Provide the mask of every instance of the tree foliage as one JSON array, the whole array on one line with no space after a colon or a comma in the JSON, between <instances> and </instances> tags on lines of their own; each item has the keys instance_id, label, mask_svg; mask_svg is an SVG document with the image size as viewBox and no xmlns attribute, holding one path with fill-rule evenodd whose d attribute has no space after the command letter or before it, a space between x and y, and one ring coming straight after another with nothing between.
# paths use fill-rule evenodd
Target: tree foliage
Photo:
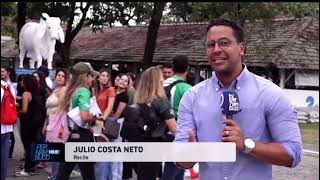
<instances>
[{"instance_id":1,"label":"tree foliage","mask_svg":"<svg viewBox=\"0 0 320 180\"><path fill-rule=\"evenodd\" d=\"M310 2L174 2L169 5L170 12L165 16L169 16L171 18L163 17L167 20L169 19L173 22L199 22L210 21L214 19L222 17L231 19L236 21L242 24L246 20L252 21L255 20L264 20L266 21L271 20L277 17L285 16L296 17L312 16L317 17L319 16L319 2Z\"/></svg>"},{"instance_id":2,"label":"tree foliage","mask_svg":"<svg viewBox=\"0 0 320 180\"><path fill-rule=\"evenodd\" d=\"M41 13L45 12L50 16L55 17L59 17L62 21L66 21L69 17L70 11L72 10L71 8L71 4L73 3L63 2L31 2L33 3L28 3L27 10L27 14L28 18L33 19L40 19L41 15Z\"/></svg>"},{"instance_id":3,"label":"tree foliage","mask_svg":"<svg viewBox=\"0 0 320 180\"><path fill-rule=\"evenodd\" d=\"M1 2L1 16L12 16L16 15L16 3L14 2Z\"/></svg>"},{"instance_id":4,"label":"tree foliage","mask_svg":"<svg viewBox=\"0 0 320 180\"><path fill-rule=\"evenodd\" d=\"M318 17L319 19L319 2L284 2L281 4L283 9L284 14L287 14L296 17L307 17L305 16Z\"/></svg>"},{"instance_id":5,"label":"tree foliage","mask_svg":"<svg viewBox=\"0 0 320 180\"><path fill-rule=\"evenodd\" d=\"M131 21L135 23L135 24L139 24L148 22L152 12L153 3L147 2L104 2L104 3L100 2L98 3L94 3L91 9L91 13L90 17L86 21L86 25L90 25L94 31L101 29L105 26L110 26L110 27L114 26L116 22L117 22L124 26L129 26Z\"/></svg>"}]
</instances>

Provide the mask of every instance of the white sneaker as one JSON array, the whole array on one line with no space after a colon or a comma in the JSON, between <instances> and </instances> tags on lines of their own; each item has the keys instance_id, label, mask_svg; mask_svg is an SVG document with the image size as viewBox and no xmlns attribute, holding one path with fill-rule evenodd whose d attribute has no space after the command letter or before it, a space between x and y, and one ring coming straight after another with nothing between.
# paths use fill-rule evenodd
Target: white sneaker
<instances>
[{"instance_id":1,"label":"white sneaker","mask_svg":"<svg viewBox=\"0 0 320 180\"><path fill-rule=\"evenodd\" d=\"M22 170L15 172L14 175L18 177L23 177L30 176L30 173L26 172L25 169L22 169Z\"/></svg>"},{"instance_id":2,"label":"white sneaker","mask_svg":"<svg viewBox=\"0 0 320 180\"><path fill-rule=\"evenodd\" d=\"M81 177L81 172L74 170L73 170L70 175L70 179L71 178Z\"/></svg>"}]
</instances>

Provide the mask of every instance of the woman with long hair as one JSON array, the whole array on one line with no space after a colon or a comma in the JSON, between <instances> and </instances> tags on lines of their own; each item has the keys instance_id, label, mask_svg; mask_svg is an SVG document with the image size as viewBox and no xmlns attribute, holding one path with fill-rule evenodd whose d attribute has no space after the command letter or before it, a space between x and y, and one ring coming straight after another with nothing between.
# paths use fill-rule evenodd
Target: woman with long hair
<instances>
[{"instance_id":1,"label":"woman with long hair","mask_svg":"<svg viewBox=\"0 0 320 180\"><path fill-rule=\"evenodd\" d=\"M47 99L46 104L47 112L47 116L43 129L43 134L46 135L47 126L51 123L55 123L51 121L53 121L58 109L59 104L64 96L65 90L66 90L66 86L68 79L68 72L64 69L57 69L55 75L54 80L55 78L55 88L53 92ZM59 164L59 162L52 162L51 165L52 165L52 169L51 173L50 180L56 180L58 172ZM57 132L60 129L56 129ZM47 141L49 140L46 137ZM55 141L51 141L49 142L53 142Z\"/></svg>"},{"instance_id":2,"label":"woman with long hair","mask_svg":"<svg viewBox=\"0 0 320 180\"><path fill-rule=\"evenodd\" d=\"M128 103L128 100L127 89L129 86L130 82L130 78L125 74L118 74L115 80L116 92L116 94L112 113L109 119L108 120L112 121L116 121L121 124L120 125L120 130L124 119L123 117L123 113ZM122 178L123 165L122 162L111 162L111 171L112 175L111 179L114 180L121 180ZM112 139L109 141L116 142L122 142L122 139L119 135L117 139Z\"/></svg>"},{"instance_id":3,"label":"woman with long hair","mask_svg":"<svg viewBox=\"0 0 320 180\"><path fill-rule=\"evenodd\" d=\"M89 113L89 106L91 95L90 89L92 85L94 77L99 75L98 71L94 71L90 64L79 62L72 67L71 72L71 79L66 89L65 94L62 100L58 111L69 111L69 109L73 109L79 106L79 115L81 119L83 126L78 125L70 119L68 123L69 123L69 128L71 132L67 142L94 142L93 134L90 129L91 127L91 123L97 119ZM72 162L60 162L58 175L57 180L65 180L69 179L69 177L76 164L79 166L83 180L95 180L95 169L94 162L82 162L78 163Z\"/></svg>"},{"instance_id":4,"label":"woman with long hair","mask_svg":"<svg viewBox=\"0 0 320 180\"><path fill-rule=\"evenodd\" d=\"M51 90L47 85L46 81L45 80L45 76L43 72L39 71L36 71L32 73L35 78L36 78L38 82L39 92L42 98L45 103L47 99L51 94ZM44 162L40 161L36 166L38 168L46 168L47 166L48 165ZM39 142L45 142L45 138L42 133L38 133L40 134L38 138ZM43 125L46 119L46 116L43 116L42 119L42 125ZM46 111L46 109L47 108L43 107L43 110Z\"/></svg>"},{"instance_id":5,"label":"woman with long hair","mask_svg":"<svg viewBox=\"0 0 320 180\"><path fill-rule=\"evenodd\" d=\"M135 95L134 102L138 104L146 104L152 108L153 108L156 113L159 117L161 121L164 121L168 128L171 133L175 135L176 127L176 122L174 116L172 112L170 103L165 94L163 86L164 79L163 78L161 69L158 67L150 67L142 73ZM158 173L161 162L137 162L137 172L138 180L155 180L159 173ZM154 141L158 141L155 138Z\"/></svg>"},{"instance_id":6,"label":"woman with long hair","mask_svg":"<svg viewBox=\"0 0 320 180\"><path fill-rule=\"evenodd\" d=\"M127 106L129 106L133 104L133 101L136 90L135 88L136 84L135 77L136 77L134 73L130 72L126 73L126 75L130 78L129 81L130 81L129 85L127 89L128 102ZM133 162L123 162L123 170L122 175L123 179L128 179L132 177L132 170L135 169L135 163ZM124 139L123 138L123 142L125 142L128 140Z\"/></svg>"},{"instance_id":7,"label":"woman with long hair","mask_svg":"<svg viewBox=\"0 0 320 180\"><path fill-rule=\"evenodd\" d=\"M125 74L119 74L118 77L120 77L117 84L116 92L116 96L114 105L113 110L113 117L117 119L123 118L123 112L128 102L127 89L129 86L130 82L130 78Z\"/></svg>"},{"instance_id":8,"label":"woman with long hair","mask_svg":"<svg viewBox=\"0 0 320 180\"><path fill-rule=\"evenodd\" d=\"M98 105L102 113L103 113L101 119L103 120L102 123L110 119L110 115L111 115L115 100L115 96L116 96L114 87L111 86L111 75L109 71L104 68L98 71L101 73L97 79L97 86L95 89L95 97L96 95ZM96 169L96 179L99 180L112 180L111 163L109 162L96 162L95 171Z\"/></svg>"},{"instance_id":9,"label":"woman with long hair","mask_svg":"<svg viewBox=\"0 0 320 180\"><path fill-rule=\"evenodd\" d=\"M97 80L97 85L95 94L97 98L97 102L100 109L103 114L102 119L105 120L111 115L115 99L116 94L115 93L115 89L111 84L111 75L109 71L106 69L104 68L99 71L100 74Z\"/></svg>"},{"instance_id":10,"label":"woman with long hair","mask_svg":"<svg viewBox=\"0 0 320 180\"><path fill-rule=\"evenodd\" d=\"M24 91L22 95L22 107L18 114L20 120L21 126L20 131L21 129L21 138L25 151L25 160L23 169L19 170L20 171L15 172L15 176L30 176L30 174L35 173L35 163L31 159L31 144L37 142L37 138L42 127L43 126L42 117L45 116L45 112L42 110L45 105L45 103L39 92L39 88L38 83L36 79L33 75L25 75L23 79L23 85Z\"/></svg>"},{"instance_id":11,"label":"woman with long hair","mask_svg":"<svg viewBox=\"0 0 320 180\"><path fill-rule=\"evenodd\" d=\"M40 71L36 71L32 73L35 77L37 80L39 84L39 89L40 95L42 95L45 99L46 100L51 94L51 90L48 86L45 79L46 78L44 74L42 74L44 73Z\"/></svg>"}]
</instances>

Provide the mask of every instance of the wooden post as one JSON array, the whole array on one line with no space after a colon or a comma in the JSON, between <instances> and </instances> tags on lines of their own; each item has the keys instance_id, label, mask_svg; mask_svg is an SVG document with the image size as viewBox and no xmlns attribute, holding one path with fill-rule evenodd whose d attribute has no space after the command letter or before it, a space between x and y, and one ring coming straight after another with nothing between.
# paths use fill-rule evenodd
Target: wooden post
<instances>
[{"instance_id":1,"label":"wooden post","mask_svg":"<svg viewBox=\"0 0 320 180\"><path fill-rule=\"evenodd\" d=\"M281 89L284 89L285 85L285 69L279 69L280 82L279 85Z\"/></svg>"},{"instance_id":2,"label":"wooden post","mask_svg":"<svg viewBox=\"0 0 320 180\"><path fill-rule=\"evenodd\" d=\"M210 68L208 69L206 69L206 77L207 79L211 77L212 77L212 69Z\"/></svg>"},{"instance_id":3,"label":"wooden post","mask_svg":"<svg viewBox=\"0 0 320 180\"><path fill-rule=\"evenodd\" d=\"M108 71L111 72L112 72L112 62L110 61L108 61Z\"/></svg>"},{"instance_id":4,"label":"wooden post","mask_svg":"<svg viewBox=\"0 0 320 180\"><path fill-rule=\"evenodd\" d=\"M195 66L195 82L196 84L200 82L200 66Z\"/></svg>"}]
</instances>

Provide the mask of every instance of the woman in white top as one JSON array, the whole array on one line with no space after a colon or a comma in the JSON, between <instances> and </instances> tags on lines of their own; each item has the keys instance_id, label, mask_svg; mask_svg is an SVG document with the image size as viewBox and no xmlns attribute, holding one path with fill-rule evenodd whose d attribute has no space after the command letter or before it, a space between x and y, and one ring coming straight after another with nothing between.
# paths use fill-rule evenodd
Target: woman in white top
<instances>
[{"instance_id":1,"label":"woman in white top","mask_svg":"<svg viewBox=\"0 0 320 180\"><path fill-rule=\"evenodd\" d=\"M61 98L65 96L64 95L66 89L66 85L68 78L68 74L66 70L64 69L58 69L56 70L55 79L55 89L52 94L48 97L46 101L47 115L46 121L45 121L43 129L43 134L46 135L46 129L49 123L53 123L49 121L51 120L52 122L54 116L57 113L58 107L61 101ZM52 162L52 172L50 178L50 180L56 180L58 172L59 166L59 162Z\"/></svg>"}]
</instances>

